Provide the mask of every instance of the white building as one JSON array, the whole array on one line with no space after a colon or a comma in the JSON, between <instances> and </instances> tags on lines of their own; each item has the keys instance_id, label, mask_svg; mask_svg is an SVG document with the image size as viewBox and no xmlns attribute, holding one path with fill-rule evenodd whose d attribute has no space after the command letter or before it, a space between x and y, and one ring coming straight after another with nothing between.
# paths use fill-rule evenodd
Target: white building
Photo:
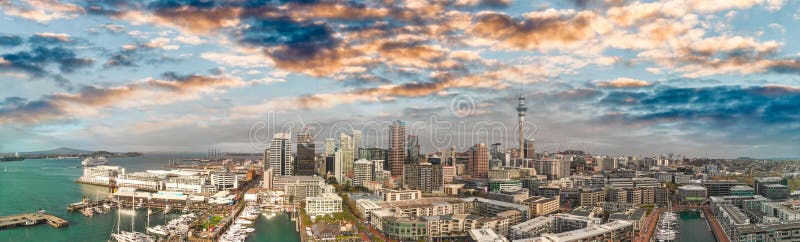
<instances>
[{"instance_id":1,"label":"white building","mask_svg":"<svg viewBox=\"0 0 800 242\"><path fill-rule=\"evenodd\" d=\"M276 133L273 138L270 145L267 149L265 155L265 160L269 161L265 165L269 164L269 168L273 168L273 176L285 176L292 175L292 168L294 164L292 153L291 133Z\"/></svg>"},{"instance_id":2,"label":"white building","mask_svg":"<svg viewBox=\"0 0 800 242\"><path fill-rule=\"evenodd\" d=\"M363 186L365 182L372 181L373 177L373 163L365 159L360 159L354 163L354 176L352 186Z\"/></svg>"},{"instance_id":3,"label":"white building","mask_svg":"<svg viewBox=\"0 0 800 242\"><path fill-rule=\"evenodd\" d=\"M342 198L334 193L325 193L320 196L316 197L308 197L305 199L306 203L305 209L307 214L311 216L330 214L340 212L342 212Z\"/></svg>"},{"instance_id":4,"label":"white building","mask_svg":"<svg viewBox=\"0 0 800 242\"><path fill-rule=\"evenodd\" d=\"M81 182L99 185L109 185L113 183L116 179L118 175L124 173L125 169L118 166L95 166L93 167L84 167L83 174L78 180Z\"/></svg>"},{"instance_id":5,"label":"white building","mask_svg":"<svg viewBox=\"0 0 800 242\"><path fill-rule=\"evenodd\" d=\"M164 182L166 179L165 175L156 174L144 172L132 172L134 173L121 174L117 177L116 181L117 187L131 187L150 190L154 191L158 190L162 190L164 186Z\"/></svg>"},{"instance_id":6,"label":"white building","mask_svg":"<svg viewBox=\"0 0 800 242\"><path fill-rule=\"evenodd\" d=\"M364 217L367 221L370 221L370 216L372 213L372 211L381 210L379 209L383 208L373 201L368 199L360 199L356 201L356 206L359 211Z\"/></svg>"},{"instance_id":7,"label":"white building","mask_svg":"<svg viewBox=\"0 0 800 242\"><path fill-rule=\"evenodd\" d=\"M235 173L219 172L215 172L210 174L211 180L211 185L216 187L219 190L230 190L238 188L239 184L240 175Z\"/></svg>"},{"instance_id":8,"label":"white building","mask_svg":"<svg viewBox=\"0 0 800 242\"><path fill-rule=\"evenodd\" d=\"M341 154L342 174L342 179L349 180L353 174L352 175L353 169L353 165L355 158L354 144L352 137L344 133L341 132L339 141ZM337 177L337 181L341 184L345 184L344 180L339 180Z\"/></svg>"},{"instance_id":9,"label":"white building","mask_svg":"<svg viewBox=\"0 0 800 242\"><path fill-rule=\"evenodd\" d=\"M182 176L176 177L169 178L165 185L165 189L169 191L177 191L189 193L203 193L205 185L211 185L207 183L207 178L200 176Z\"/></svg>"}]
</instances>

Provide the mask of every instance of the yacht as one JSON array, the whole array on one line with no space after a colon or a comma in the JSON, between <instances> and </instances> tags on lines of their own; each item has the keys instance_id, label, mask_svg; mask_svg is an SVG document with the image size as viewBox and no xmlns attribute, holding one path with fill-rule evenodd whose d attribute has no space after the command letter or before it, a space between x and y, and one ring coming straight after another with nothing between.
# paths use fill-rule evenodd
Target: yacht
<instances>
[{"instance_id":1,"label":"yacht","mask_svg":"<svg viewBox=\"0 0 800 242\"><path fill-rule=\"evenodd\" d=\"M115 241L120 242L155 242L155 240L151 237L147 235L140 232L119 231L121 232L113 234L111 236Z\"/></svg>"},{"instance_id":2,"label":"yacht","mask_svg":"<svg viewBox=\"0 0 800 242\"><path fill-rule=\"evenodd\" d=\"M94 215L94 211L93 208L89 207L82 209L81 212L83 215L89 217L87 216L92 216Z\"/></svg>"},{"instance_id":3,"label":"yacht","mask_svg":"<svg viewBox=\"0 0 800 242\"><path fill-rule=\"evenodd\" d=\"M148 228L146 229L148 233L164 236L170 235L169 234L169 233L165 227L161 225L156 225L158 226Z\"/></svg>"},{"instance_id":4,"label":"yacht","mask_svg":"<svg viewBox=\"0 0 800 242\"><path fill-rule=\"evenodd\" d=\"M81 162L82 166L94 166L103 165L107 164L108 160L104 157L100 156L98 157L88 157Z\"/></svg>"}]
</instances>

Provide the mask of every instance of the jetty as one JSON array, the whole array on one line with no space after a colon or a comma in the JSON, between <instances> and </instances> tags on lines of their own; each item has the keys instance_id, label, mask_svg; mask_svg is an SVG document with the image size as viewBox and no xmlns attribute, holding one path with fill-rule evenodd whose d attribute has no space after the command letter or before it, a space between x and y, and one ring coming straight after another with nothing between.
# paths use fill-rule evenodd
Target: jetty
<instances>
[{"instance_id":1,"label":"jetty","mask_svg":"<svg viewBox=\"0 0 800 242\"><path fill-rule=\"evenodd\" d=\"M25 226L30 226L40 224L45 222L50 225L58 228L68 226L69 222L66 220L50 214L44 213L28 213L30 214L13 215L0 217L0 230L5 229L18 227Z\"/></svg>"},{"instance_id":2,"label":"jetty","mask_svg":"<svg viewBox=\"0 0 800 242\"><path fill-rule=\"evenodd\" d=\"M96 207L106 203L111 203L111 201L106 199L102 200L96 201L87 201L76 203L71 204L67 206L66 210L69 212L76 212L88 207Z\"/></svg>"}]
</instances>

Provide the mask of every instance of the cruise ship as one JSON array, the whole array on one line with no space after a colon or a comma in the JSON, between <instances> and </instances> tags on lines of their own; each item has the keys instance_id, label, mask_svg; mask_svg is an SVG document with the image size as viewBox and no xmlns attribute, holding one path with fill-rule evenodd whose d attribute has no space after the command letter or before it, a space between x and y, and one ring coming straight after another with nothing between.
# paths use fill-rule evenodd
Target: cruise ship
<instances>
[{"instance_id":1,"label":"cruise ship","mask_svg":"<svg viewBox=\"0 0 800 242\"><path fill-rule=\"evenodd\" d=\"M102 157L88 157L81 162L82 166L92 166L105 165L108 161L106 158L101 156Z\"/></svg>"}]
</instances>

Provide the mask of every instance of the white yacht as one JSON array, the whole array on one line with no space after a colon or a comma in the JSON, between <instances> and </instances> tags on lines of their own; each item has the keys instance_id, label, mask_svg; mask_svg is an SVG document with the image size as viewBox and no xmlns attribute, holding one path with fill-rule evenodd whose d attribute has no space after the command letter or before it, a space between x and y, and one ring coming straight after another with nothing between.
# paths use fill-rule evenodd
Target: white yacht
<instances>
[{"instance_id":1,"label":"white yacht","mask_svg":"<svg viewBox=\"0 0 800 242\"><path fill-rule=\"evenodd\" d=\"M94 166L103 165L107 164L108 160L104 157L100 156L96 157L88 157L86 158L81 162L82 166Z\"/></svg>"},{"instance_id":2,"label":"white yacht","mask_svg":"<svg viewBox=\"0 0 800 242\"><path fill-rule=\"evenodd\" d=\"M115 233L111 235L113 239L117 241L118 242L155 242L155 240L151 237L143 233L139 232L120 231L119 233Z\"/></svg>"}]
</instances>

